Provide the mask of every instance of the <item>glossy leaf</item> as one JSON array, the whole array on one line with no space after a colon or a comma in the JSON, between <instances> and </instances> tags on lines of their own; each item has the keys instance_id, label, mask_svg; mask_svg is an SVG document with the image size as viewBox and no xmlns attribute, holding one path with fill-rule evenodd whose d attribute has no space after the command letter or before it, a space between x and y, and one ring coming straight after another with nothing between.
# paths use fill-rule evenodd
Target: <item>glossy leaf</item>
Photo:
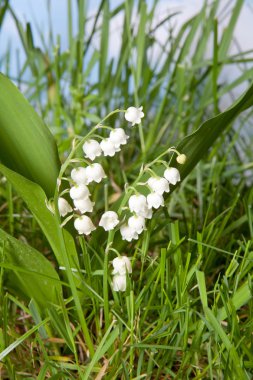
<instances>
[{"instance_id":1,"label":"glossy leaf","mask_svg":"<svg viewBox=\"0 0 253 380\"><path fill-rule=\"evenodd\" d=\"M54 195L55 188L60 165L56 144L54 139L49 130L38 115L25 98L7 77L0 73L0 161L9 168L15 171L41 186L49 198Z\"/></svg>"},{"instance_id":2,"label":"glossy leaf","mask_svg":"<svg viewBox=\"0 0 253 380\"><path fill-rule=\"evenodd\" d=\"M175 158L173 160L171 166L176 166L180 169L181 178L184 179L193 169L196 165L206 154L209 148L211 148L215 141L226 129L235 118L241 113L253 105L253 85L251 85L247 91L228 109L224 112L219 114L203 123L198 130L183 139L181 143L177 147L180 153L184 153L187 157L186 164L182 165L177 164Z\"/></svg>"}]
</instances>

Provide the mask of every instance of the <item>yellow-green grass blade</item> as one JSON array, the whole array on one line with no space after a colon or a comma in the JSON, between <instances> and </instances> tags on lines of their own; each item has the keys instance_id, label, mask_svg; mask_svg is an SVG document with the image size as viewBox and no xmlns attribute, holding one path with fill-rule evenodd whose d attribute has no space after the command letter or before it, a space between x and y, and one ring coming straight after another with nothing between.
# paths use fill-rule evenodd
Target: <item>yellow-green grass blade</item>
<instances>
[{"instance_id":1,"label":"yellow-green grass blade","mask_svg":"<svg viewBox=\"0 0 253 380\"><path fill-rule=\"evenodd\" d=\"M0 73L0 160L4 165L22 175L32 181L40 185L49 198L54 195L55 188L60 165L57 148L55 141L49 130L25 98L7 77Z\"/></svg>"}]
</instances>

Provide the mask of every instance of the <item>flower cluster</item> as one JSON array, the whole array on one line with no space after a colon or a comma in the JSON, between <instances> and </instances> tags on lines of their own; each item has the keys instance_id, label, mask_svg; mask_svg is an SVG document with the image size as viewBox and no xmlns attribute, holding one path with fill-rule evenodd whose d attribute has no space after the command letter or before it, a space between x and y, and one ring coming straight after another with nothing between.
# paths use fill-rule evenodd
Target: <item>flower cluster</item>
<instances>
[{"instance_id":1,"label":"flower cluster","mask_svg":"<svg viewBox=\"0 0 253 380\"><path fill-rule=\"evenodd\" d=\"M132 273L132 269L130 259L126 256L119 256L121 257L116 257L112 262L113 268L114 268L112 273L113 275L113 279L112 286L114 291L124 291L126 290L127 278L127 274L128 274Z\"/></svg>"},{"instance_id":2,"label":"flower cluster","mask_svg":"<svg viewBox=\"0 0 253 380\"><path fill-rule=\"evenodd\" d=\"M145 219L152 219L153 209L157 209L164 206L164 201L163 194L170 192L170 184L173 185L180 181L180 175L179 170L173 167L168 167L164 172L164 177L150 177L147 182L147 187L151 190L147 197L142 194L138 193L134 195L130 196L128 203L129 210L134 214L128 218L128 222L122 225L120 229L122 239L130 242L134 239L138 239L138 235L142 233L145 228Z\"/></svg>"},{"instance_id":3,"label":"flower cluster","mask_svg":"<svg viewBox=\"0 0 253 380\"><path fill-rule=\"evenodd\" d=\"M89 215L93 212L95 203L91 200L92 186L101 182L106 176L105 172L101 164L93 161L102 156L112 157L121 150L121 147L126 144L129 137L122 128L112 129L108 127L102 127L110 129L109 137L103 138L100 142L96 139L97 135L90 133L91 138L85 141L82 146L84 157L83 161L86 165L73 168L71 171L69 181L71 185L68 190L64 190L58 200L58 209L61 216L64 217L71 213L65 220L62 226L74 216L74 226L78 234L89 235L97 228ZM164 163L166 168L162 177L157 176L151 169L146 169L152 172L152 176L148 179L144 185L148 188L149 192L147 196L137 192L135 188L130 187L126 190L131 192L128 202L128 207L122 207L120 212L127 209L120 222L118 213L110 210L104 212L97 225L107 231L114 230L118 225L122 239L129 242L138 238L145 228L146 219L151 219L154 211L164 206L164 193L169 193L171 185L176 185L180 180L180 174L177 168L171 167ZM126 256L121 256L114 259L112 263L114 268L112 273L113 277L112 288L116 291L126 291L127 275L131 273L132 269L130 261ZM144 114L141 108L129 107L125 112L125 119L133 125L140 124ZM167 154L170 150L177 153L177 163L182 164L186 161L186 156L172 148L161 155ZM61 196L67 192L73 204L72 207L66 199ZM150 166L157 161L159 161L159 157Z\"/></svg>"},{"instance_id":4,"label":"flower cluster","mask_svg":"<svg viewBox=\"0 0 253 380\"><path fill-rule=\"evenodd\" d=\"M92 163L85 167L78 167L71 170L71 180L72 186L69 190L69 195L73 202L73 209L64 197L59 197L58 202L58 207L60 215L64 217L73 210L79 214L75 219L74 226L79 234L90 235L96 228L91 219L91 218L85 214L93 212L94 202L90 199L91 194L88 185L92 185L92 183L100 183L106 176L103 168L101 164L93 161L100 156L108 156L112 157L121 150L121 146L126 144L129 137L122 128L111 129L108 138L103 138L100 143L95 139L92 138L84 142L82 147L85 159L92 161ZM119 223L119 221L117 213L113 211L106 211L102 216L99 222L99 226L103 227L105 231L109 231L115 228ZM142 108L129 107L125 113L125 119L134 125L140 123L143 116Z\"/></svg>"}]
</instances>

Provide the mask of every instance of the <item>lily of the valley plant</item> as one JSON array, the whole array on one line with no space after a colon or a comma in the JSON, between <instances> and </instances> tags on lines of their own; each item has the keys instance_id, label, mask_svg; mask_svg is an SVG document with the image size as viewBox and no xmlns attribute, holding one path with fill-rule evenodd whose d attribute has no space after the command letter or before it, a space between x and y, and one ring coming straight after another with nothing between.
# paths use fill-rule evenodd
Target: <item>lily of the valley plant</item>
<instances>
[{"instance_id":1,"label":"lily of the valley plant","mask_svg":"<svg viewBox=\"0 0 253 380\"><path fill-rule=\"evenodd\" d=\"M99 227L107 231L111 231L119 229L122 239L130 242L138 239L140 234L145 230L147 220L151 219L154 211L164 206L164 193L169 193L171 184L174 187L180 180L180 173L178 169L174 167L170 167L167 161L161 161L161 157L169 153L176 153L178 163L182 164L186 161L186 156L171 148L165 152L150 164L146 165L134 185L126 187L127 196L118 210L105 210L99 219L95 209L95 203L92 199L90 187L101 183L106 177L105 171L99 160L102 157L112 157L121 151L122 147L127 144L129 137L125 132L123 128L112 128L99 124L91 132L88 136L80 140L78 147L81 143L84 154L83 160L78 160L78 166L72 167L77 161L69 159L64 171L71 165L72 168L69 176L65 177L68 181L70 186L68 190L63 190L58 199L58 206L59 212L62 217L70 214L62 225L74 218L74 226L78 234L88 236ZM113 276L112 287L114 291L126 291L127 275L132 272L130 261L127 256L120 256L113 260ZM140 124L144 114L141 107L130 107L125 111L125 119L133 125ZM164 172L162 177L157 176L152 168L157 162L164 164ZM109 131L109 136L98 141L97 131L102 127ZM144 184L139 182L139 178L143 172L149 173L149 177ZM145 195L137 191L136 187L141 185L149 193ZM72 205L63 197L67 192L72 201ZM62 177L57 181L61 183Z\"/></svg>"}]
</instances>

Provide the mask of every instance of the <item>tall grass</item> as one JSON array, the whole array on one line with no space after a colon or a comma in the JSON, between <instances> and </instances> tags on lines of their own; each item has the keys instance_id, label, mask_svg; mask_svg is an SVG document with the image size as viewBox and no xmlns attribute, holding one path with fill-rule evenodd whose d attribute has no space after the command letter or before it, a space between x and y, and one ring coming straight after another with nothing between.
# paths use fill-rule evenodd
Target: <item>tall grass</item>
<instances>
[{"instance_id":1,"label":"tall grass","mask_svg":"<svg viewBox=\"0 0 253 380\"><path fill-rule=\"evenodd\" d=\"M126 293L111 292L109 288L111 256L107 257L106 234L97 234L87 243L80 238L77 242L77 250L81 283L76 284L64 247L59 251L63 261L60 267L38 225L10 183L2 178L0 192L1 201L0 214L3 230L40 251L55 264L59 277L57 284L62 290L56 292L56 300L46 312L33 299L24 301L7 270L17 273L17 263L7 266L3 258L8 252L6 240L1 238L1 287L0 374L5 379L75 379L250 379L252 375L252 259L252 185L250 177L253 157L248 130L251 124L252 109L227 128L226 133L216 142L196 168L168 198L165 208L155 214L143 236L136 244L125 245L116 237L117 248L120 252L132 257L134 271ZM74 35L73 1L65 3L68 19L68 49L63 52L60 36L47 42L41 29L41 48L34 46L32 26L21 23L11 3L1 2L0 26L8 12L15 21L26 57L17 77L13 78L49 126L56 139L62 162L71 150L74 135L85 136L103 117L114 109L125 109L131 105L143 105L146 120L136 129L131 129L131 140L118 159L103 162L114 186L93 193L94 199L99 208L103 210L102 193L109 194L108 203L112 202L112 191L120 197L126 183L133 183L142 165L153 160L169 146L177 145L186 135L197 130L201 123L220 112L220 100L240 84L250 81L252 69L245 68L232 83L223 83L220 75L224 67L250 61L246 51L233 56L229 53L236 23L244 1L224 2L229 8L226 28L221 32L219 21L224 11L217 0L208 5L205 1L201 10L173 33L177 14L162 2L126 1L115 7L112 2L102 0L95 14L90 16L86 1L78 0L78 32ZM113 37L110 31L116 17L122 21L122 31L118 32L120 43L117 54L110 58L109 51ZM15 57L8 53L0 59L2 72ZM123 118L111 116L110 127L124 124ZM159 31L167 36L163 43L158 40ZM157 13L163 11L162 20L157 21Z\"/></svg>"}]
</instances>

